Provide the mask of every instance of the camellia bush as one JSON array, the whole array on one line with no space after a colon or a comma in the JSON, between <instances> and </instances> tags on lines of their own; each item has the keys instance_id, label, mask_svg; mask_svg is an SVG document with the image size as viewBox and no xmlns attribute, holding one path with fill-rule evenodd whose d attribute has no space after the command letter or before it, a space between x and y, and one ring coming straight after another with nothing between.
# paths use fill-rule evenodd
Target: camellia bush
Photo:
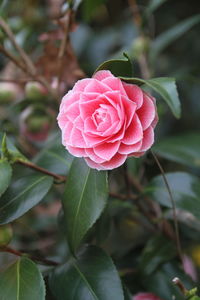
<instances>
[{"instance_id":1,"label":"camellia bush","mask_svg":"<svg viewBox=\"0 0 200 300\"><path fill-rule=\"evenodd\" d=\"M197 75L199 61L196 57L199 52L198 27L200 22L199 3L192 5L188 1L152 0L145 1L95 0L79 0L13 1L5 0L0 2L0 167L0 300L199 300L200 234L200 172L199 79ZM180 12L176 16L171 12L175 9Z\"/></svg>"}]
</instances>

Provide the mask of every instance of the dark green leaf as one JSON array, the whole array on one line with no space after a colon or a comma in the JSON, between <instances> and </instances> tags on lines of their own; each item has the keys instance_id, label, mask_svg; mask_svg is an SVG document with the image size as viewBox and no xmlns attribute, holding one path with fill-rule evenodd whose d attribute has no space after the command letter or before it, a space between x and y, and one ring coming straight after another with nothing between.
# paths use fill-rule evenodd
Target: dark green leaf
<instances>
[{"instance_id":1,"label":"dark green leaf","mask_svg":"<svg viewBox=\"0 0 200 300\"><path fill-rule=\"evenodd\" d=\"M110 70L113 75L115 76L126 77L130 77L133 75L132 68L132 64L128 56L124 53L124 58L122 59L114 59L103 62L95 71L95 73L100 70Z\"/></svg>"},{"instance_id":2,"label":"dark green leaf","mask_svg":"<svg viewBox=\"0 0 200 300\"><path fill-rule=\"evenodd\" d=\"M99 171L89 168L86 164L83 159L74 159L69 174L64 195L63 200L63 205L67 230L67 235L69 244L72 251L76 250L84 236L88 230L94 223L100 215L105 207L107 196L107 173L103 171Z\"/></svg>"},{"instance_id":3,"label":"dark green leaf","mask_svg":"<svg viewBox=\"0 0 200 300\"><path fill-rule=\"evenodd\" d=\"M153 148L154 151L159 155L167 159L186 165L190 167L200 167L200 134L196 133L189 133L191 134L187 134L166 138L157 143L156 144Z\"/></svg>"},{"instance_id":4,"label":"dark green leaf","mask_svg":"<svg viewBox=\"0 0 200 300\"><path fill-rule=\"evenodd\" d=\"M54 270L50 276L49 282L51 290L54 296L57 300L65 299L70 300L78 299L91 300L124 300L123 292L120 280L114 265L110 257L105 254L101 249L94 246L91 246L84 249L80 255L78 255L77 260L73 259L69 260L66 264L59 267Z\"/></svg>"},{"instance_id":5,"label":"dark green leaf","mask_svg":"<svg viewBox=\"0 0 200 300\"><path fill-rule=\"evenodd\" d=\"M7 269L0 273L0 299L4 300L45 300L45 287L43 279L41 274L36 265L30 260L26 258L19 259L13 264L7 268Z\"/></svg>"},{"instance_id":6,"label":"dark green leaf","mask_svg":"<svg viewBox=\"0 0 200 300\"><path fill-rule=\"evenodd\" d=\"M185 210L191 213L199 219L200 219L200 181L198 177L182 172L177 172L173 173L167 173L165 174L171 190L177 208ZM169 208L172 208L172 204L170 200L169 194L165 186L162 176L157 176L151 181L152 194L153 198L162 205Z\"/></svg>"},{"instance_id":7,"label":"dark green leaf","mask_svg":"<svg viewBox=\"0 0 200 300\"><path fill-rule=\"evenodd\" d=\"M156 236L149 240L141 255L140 260L140 264L139 264L141 271L147 275L149 275L153 272L163 263L168 261L173 258L176 254L176 250L172 242L160 235Z\"/></svg>"},{"instance_id":8,"label":"dark green leaf","mask_svg":"<svg viewBox=\"0 0 200 300\"><path fill-rule=\"evenodd\" d=\"M184 20L178 24L174 26L159 36L153 41L150 52L150 58L153 62L156 59L160 52L164 49L170 44L175 41L182 35L185 33L195 25L199 23L200 21L200 16L198 13L198 15L190 17L189 19Z\"/></svg>"},{"instance_id":9,"label":"dark green leaf","mask_svg":"<svg viewBox=\"0 0 200 300\"><path fill-rule=\"evenodd\" d=\"M144 84L148 87L149 87L157 93L163 98L170 108L172 112L176 118L180 118L181 112L181 107L176 85L175 80L174 78L167 77L155 78L147 80L142 79L138 78L129 78L121 77L121 79L129 83L138 84Z\"/></svg>"},{"instance_id":10,"label":"dark green leaf","mask_svg":"<svg viewBox=\"0 0 200 300\"><path fill-rule=\"evenodd\" d=\"M5 224L10 222L18 218L25 213L30 209L39 203L49 190L53 182L53 178L49 176L39 175L30 175L25 177L21 178L16 181L11 185L0 199L0 224Z\"/></svg>"},{"instance_id":11,"label":"dark green leaf","mask_svg":"<svg viewBox=\"0 0 200 300\"><path fill-rule=\"evenodd\" d=\"M60 135L59 137L55 137L53 142L48 143L40 153L35 157L34 162L38 165L50 171L58 174L65 175L67 174L70 168L73 158L67 151L61 143L61 140Z\"/></svg>"},{"instance_id":12,"label":"dark green leaf","mask_svg":"<svg viewBox=\"0 0 200 300\"><path fill-rule=\"evenodd\" d=\"M9 185L11 180L12 174L12 169L10 165L6 160L2 160L1 162L0 160L0 196L5 192Z\"/></svg>"}]
</instances>

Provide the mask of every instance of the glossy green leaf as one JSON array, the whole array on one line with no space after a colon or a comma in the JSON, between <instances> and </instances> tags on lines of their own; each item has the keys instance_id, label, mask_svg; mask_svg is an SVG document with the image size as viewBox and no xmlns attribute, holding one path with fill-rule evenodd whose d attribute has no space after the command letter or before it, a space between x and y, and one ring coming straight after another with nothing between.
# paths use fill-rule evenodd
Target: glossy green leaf
<instances>
[{"instance_id":1,"label":"glossy green leaf","mask_svg":"<svg viewBox=\"0 0 200 300\"><path fill-rule=\"evenodd\" d=\"M104 70L110 70L113 75L123 77L131 77L133 74L132 68L132 64L128 56L124 53L124 58L122 59L114 59L103 62L95 71L95 74L97 71Z\"/></svg>"},{"instance_id":2,"label":"glossy green leaf","mask_svg":"<svg viewBox=\"0 0 200 300\"><path fill-rule=\"evenodd\" d=\"M200 219L200 179L197 177L188 173L182 172L176 172L174 173L167 173L165 174L171 190L177 208L185 210L191 213L199 219ZM165 186L162 176L156 176L151 182L150 186L152 190L151 193L153 198L162 205L169 208L172 208L172 204L170 200L169 194Z\"/></svg>"},{"instance_id":3,"label":"glossy green leaf","mask_svg":"<svg viewBox=\"0 0 200 300\"><path fill-rule=\"evenodd\" d=\"M6 160L2 160L1 162L0 160L0 196L5 192L9 185L11 180L12 174L12 169L10 165Z\"/></svg>"},{"instance_id":4,"label":"glossy green leaf","mask_svg":"<svg viewBox=\"0 0 200 300\"><path fill-rule=\"evenodd\" d=\"M168 105L176 118L180 118L181 112L181 107L179 98L176 85L175 80L174 78L167 77L155 78L146 80L138 78L128 78L122 77L120 78L128 83L139 84L144 84L148 87L150 88L162 97Z\"/></svg>"},{"instance_id":5,"label":"glossy green leaf","mask_svg":"<svg viewBox=\"0 0 200 300\"><path fill-rule=\"evenodd\" d=\"M76 260L72 258L65 264L56 268L50 275L49 282L51 290L56 300L66 299L69 300L79 299L90 300L124 300L123 292L120 280L118 274L114 265L110 257L105 253L101 249L94 246L86 247L78 256Z\"/></svg>"},{"instance_id":6,"label":"glossy green leaf","mask_svg":"<svg viewBox=\"0 0 200 300\"><path fill-rule=\"evenodd\" d=\"M150 52L150 58L153 62L155 60L161 51L162 51L169 45L176 40L185 33L192 28L192 27L200 22L200 14L198 14L187 19L174 26L160 35L153 41Z\"/></svg>"},{"instance_id":7,"label":"glossy green leaf","mask_svg":"<svg viewBox=\"0 0 200 300\"><path fill-rule=\"evenodd\" d=\"M39 203L48 192L53 182L53 178L49 176L40 175L30 175L19 179L12 184L3 195L0 199L0 224L5 224L10 222L20 217L30 209Z\"/></svg>"},{"instance_id":8,"label":"glossy green leaf","mask_svg":"<svg viewBox=\"0 0 200 300\"><path fill-rule=\"evenodd\" d=\"M185 165L191 167L200 167L200 134L198 133L187 133L189 134L184 134L182 135L169 137L162 140L156 143L153 149L158 155L165 158Z\"/></svg>"},{"instance_id":9,"label":"glossy green leaf","mask_svg":"<svg viewBox=\"0 0 200 300\"><path fill-rule=\"evenodd\" d=\"M171 259L175 256L176 256L176 252L175 245L169 240L164 237L164 236L159 235L150 239L144 249L140 257L140 261L139 266L143 273L147 275L149 275L155 271L159 266L165 262L169 261Z\"/></svg>"},{"instance_id":10,"label":"glossy green leaf","mask_svg":"<svg viewBox=\"0 0 200 300\"><path fill-rule=\"evenodd\" d=\"M60 136L56 136L53 140L46 145L44 147L42 151L35 157L34 162L38 165L46 169L51 172L53 172L57 174L66 175L68 172L70 168L73 158L64 147L61 143L61 139Z\"/></svg>"},{"instance_id":11,"label":"glossy green leaf","mask_svg":"<svg viewBox=\"0 0 200 300\"><path fill-rule=\"evenodd\" d=\"M64 195L63 200L63 205L67 232L67 236L70 248L74 252L77 248L88 230L95 222L102 212L105 206L107 198L107 173L104 171L99 171L92 169L88 167L83 159L74 159L69 173Z\"/></svg>"},{"instance_id":12,"label":"glossy green leaf","mask_svg":"<svg viewBox=\"0 0 200 300\"><path fill-rule=\"evenodd\" d=\"M0 299L3 300L45 300L45 285L41 274L36 265L32 261L27 258L19 258L16 262L0 273Z\"/></svg>"}]
</instances>

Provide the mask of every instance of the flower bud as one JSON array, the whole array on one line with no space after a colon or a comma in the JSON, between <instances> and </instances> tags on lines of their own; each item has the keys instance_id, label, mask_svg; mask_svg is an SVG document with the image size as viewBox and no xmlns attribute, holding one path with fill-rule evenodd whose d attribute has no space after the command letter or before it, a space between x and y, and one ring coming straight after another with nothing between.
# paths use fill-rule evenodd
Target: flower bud
<instances>
[{"instance_id":1,"label":"flower bud","mask_svg":"<svg viewBox=\"0 0 200 300\"><path fill-rule=\"evenodd\" d=\"M12 238L13 234L12 227L9 225L3 225L1 226L0 227L0 247L2 247L8 245Z\"/></svg>"},{"instance_id":2,"label":"flower bud","mask_svg":"<svg viewBox=\"0 0 200 300\"><path fill-rule=\"evenodd\" d=\"M9 82L0 82L0 104L8 104L14 101L18 98L21 93L19 86L17 84Z\"/></svg>"},{"instance_id":3,"label":"flower bud","mask_svg":"<svg viewBox=\"0 0 200 300\"><path fill-rule=\"evenodd\" d=\"M26 95L27 99L36 100L40 100L42 98L46 97L48 93L46 89L43 85L38 82L34 81L31 81L27 83L25 87L25 97Z\"/></svg>"}]
</instances>

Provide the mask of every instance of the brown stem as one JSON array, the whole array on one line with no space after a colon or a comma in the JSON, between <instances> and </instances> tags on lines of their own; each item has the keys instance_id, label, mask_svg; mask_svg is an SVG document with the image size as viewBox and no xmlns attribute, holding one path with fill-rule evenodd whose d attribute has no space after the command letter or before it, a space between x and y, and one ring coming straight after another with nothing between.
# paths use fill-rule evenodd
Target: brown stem
<instances>
[{"instance_id":1,"label":"brown stem","mask_svg":"<svg viewBox=\"0 0 200 300\"><path fill-rule=\"evenodd\" d=\"M50 260L40 257L38 257L28 253L23 253L19 251L12 248L5 246L7 247L0 247L0 251L3 252L11 253L11 254L22 257L22 256L30 258L32 260L42 264L47 265L57 266L60 264L54 261Z\"/></svg>"},{"instance_id":2,"label":"brown stem","mask_svg":"<svg viewBox=\"0 0 200 300\"><path fill-rule=\"evenodd\" d=\"M61 182L65 182L66 181L66 177L64 176L59 175L49 171L31 162L20 160L22 159L18 159L16 162L30 168L35 170L37 171L53 177L57 180Z\"/></svg>"},{"instance_id":3,"label":"brown stem","mask_svg":"<svg viewBox=\"0 0 200 300\"><path fill-rule=\"evenodd\" d=\"M164 181L166 187L171 201L173 212L174 226L175 230L176 240L177 250L181 260L182 262L182 252L180 240L179 229L177 217L176 207L174 199L168 182L166 177L165 174L164 170L159 161L156 155L151 151L152 154L160 171Z\"/></svg>"},{"instance_id":4,"label":"brown stem","mask_svg":"<svg viewBox=\"0 0 200 300\"><path fill-rule=\"evenodd\" d=\"M182 282L181 282L179 278L175 277L172 281L175 285L177 285L180 290L183 294L183 295L187 295L188 291L184 286Z\"/></svg>"}]
</instances>

